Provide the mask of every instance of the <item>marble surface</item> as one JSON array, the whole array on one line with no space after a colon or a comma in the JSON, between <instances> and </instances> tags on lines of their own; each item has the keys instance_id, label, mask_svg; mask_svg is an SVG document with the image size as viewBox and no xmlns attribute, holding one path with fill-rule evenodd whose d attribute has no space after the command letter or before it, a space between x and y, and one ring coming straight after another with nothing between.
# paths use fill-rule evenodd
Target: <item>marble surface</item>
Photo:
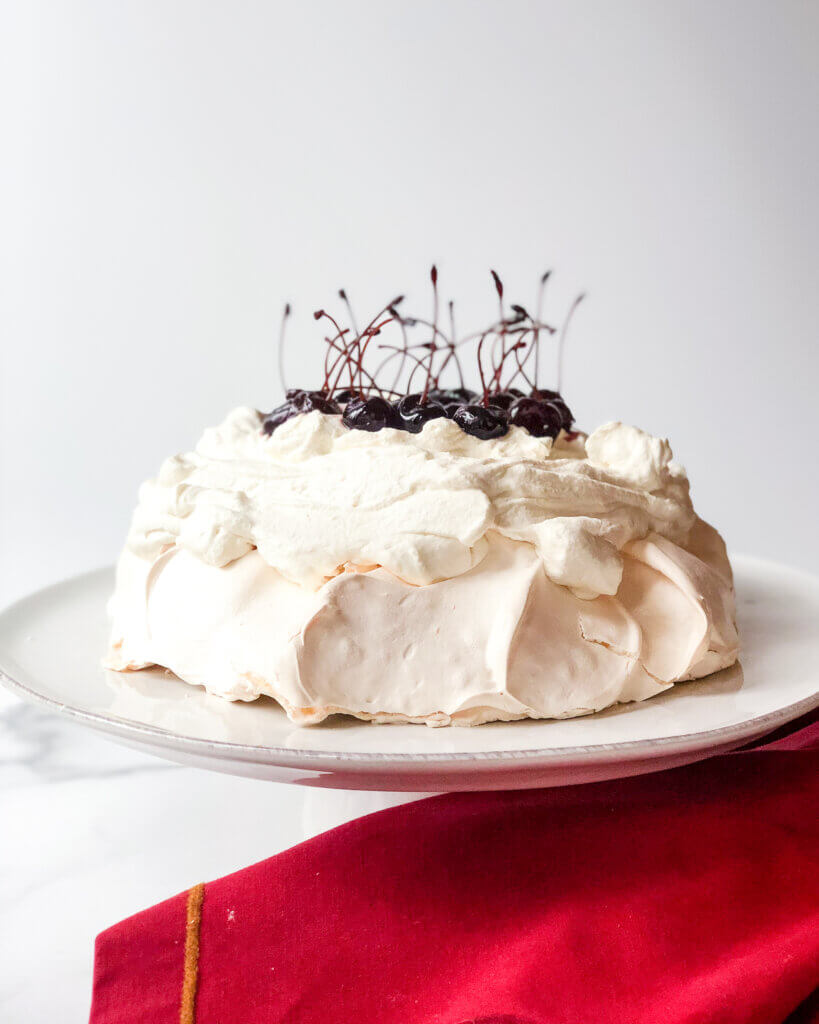
<instances>
[{"instance_id":1,"label":"marble surface","mask_svg":"<svg viewBox=\"0 0 819 1024\"><path fill-rule=\"evenodd\" d=\"M361 794L312 790L181 767L123 747L28 704L0 689L0 1020L5 1024L86 1021L90 1004L94 936L104 928L199 881L213 879L275 854L308 836L370 810L413 798L411 794Z\"/></svg>"}]
</instances>

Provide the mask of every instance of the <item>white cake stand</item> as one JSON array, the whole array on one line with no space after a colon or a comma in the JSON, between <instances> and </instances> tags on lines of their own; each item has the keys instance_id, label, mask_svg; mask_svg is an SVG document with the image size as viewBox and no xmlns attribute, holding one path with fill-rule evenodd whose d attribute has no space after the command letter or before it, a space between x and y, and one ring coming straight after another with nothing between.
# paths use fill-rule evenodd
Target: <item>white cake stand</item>
<instances>
[{"instance_id":1,"label":"white cake stand","mask_svg":"<svg viewBox=\"0 0 819 1024\"><path fill-rule=\"evenodd\" d=\"M557 721L498 723L471 729L369 724L341 717L313 727L294 727L273 700L231 704L158 669L119 675L100 666L107 635L105 604L113 586L112 570L100 570L51 586L14 604L0 614L0 679L19 695L129 745L175 761L223 772L292 783L320 790L368 791L371 797L335 794L306 801L306 831L417 795L444 791L526 788L589 782L670 768L733 749L819 706L819 579L754 557L734 558L742 645L741 666L686 684L643 703L619 706L588 717Z\"/></svg>"}]
</instances>

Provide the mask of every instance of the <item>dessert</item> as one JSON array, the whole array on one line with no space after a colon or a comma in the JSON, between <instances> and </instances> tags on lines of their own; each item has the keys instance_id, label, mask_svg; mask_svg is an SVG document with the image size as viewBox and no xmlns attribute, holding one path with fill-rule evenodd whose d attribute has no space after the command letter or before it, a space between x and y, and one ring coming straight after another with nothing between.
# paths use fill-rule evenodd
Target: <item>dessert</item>
<instances>
[{"instance_id":1,"label":"dessert","mask_svg":"<svg viewBox=\"0 0 819 1024\"><path fill-rule=\"evenodd\" d=\"M322 388L288 390L283 404L267 416L250 408L235 409L188 454L171 457L142 488L111 601L112 634L106 667L123 672L158 664L222 697L245 701L272 696L295 723L314 724L338 712L374 721L455 725L588 714L618 702L638 701L733 664L738 649L731 570L721 537L693 511L686 472L674 462L668 442L621 423L607 423L587 435L574 430L572 414L558 391L539 387L540 344L555 331L519 305L507 310L497 277L500 316L490 328L462 342L438 325L437 276L433 270L434 312L429 322L399 314L400 300L392 302L362 331L332 323ZM459 355L470 343L476 355L481 390L464 387ZM382 363L376 372L365 369L375 353ZM444 372L458 368L457 380L448 387Z\"/></svg>"}]
</instances>

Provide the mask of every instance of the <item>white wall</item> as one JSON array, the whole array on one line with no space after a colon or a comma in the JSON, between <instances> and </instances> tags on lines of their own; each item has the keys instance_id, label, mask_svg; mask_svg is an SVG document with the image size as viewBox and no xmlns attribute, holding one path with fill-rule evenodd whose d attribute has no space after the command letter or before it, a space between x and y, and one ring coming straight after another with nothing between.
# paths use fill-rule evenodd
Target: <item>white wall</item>
<instances>
[{"instance_id":1,"label":"white wall","mask_svg":"<svg viewBox=\"0 0 819 1024\"><path fill-rule=\"evenodd\" d=\"M819 163L816 116L819 6L796 0L708 0L588 2L207 2L203 0L21 0L4 6L0 92L4 99L2 181L2 375L0 455L0 597L8 599L58 577L115 559L140 481L237 403L271 406L278 398L273 337L281 303L288 297L305 316L291 340L290 377L307 379L319 345L307 313L345 285L363 309L401 289L423 302L428 265L437 260L445 287L476 320L492 308L487 268L502 270L509 290L527 300L541 269L558 268L557 310L581 287L590 294L569 346L565 391L583 426L618 417L668 435L691 475L696 503L725 533L732 547L819 570L815 523L819 492L814 462L819 364L816 258Z\"/></svg>"}]
</instances>

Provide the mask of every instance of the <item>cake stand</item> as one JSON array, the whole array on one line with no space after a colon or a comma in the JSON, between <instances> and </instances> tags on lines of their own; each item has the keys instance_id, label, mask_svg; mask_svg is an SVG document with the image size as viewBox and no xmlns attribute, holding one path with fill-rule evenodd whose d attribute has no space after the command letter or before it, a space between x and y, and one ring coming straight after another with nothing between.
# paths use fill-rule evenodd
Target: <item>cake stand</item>
<instances>
[{"instance_id":1,"label":"cake stand","mask_svg":"<svg viewBox=\"0 0 819 1024\"><path fill-rule=\"evenodd\" d=\"M643 703L617 706L595 715L566 720L496 723L471 729L371 724L340 716L313 727L294 727L273 700L264 698L248 704L226 702L157 668L124 674L106 671L99 665L107 640L106 601L113 588L113 570L98 570L43 589L0 612L0 680L20 696L120 742L178 762L229 773L297 784L318 791L305 807L307 832L315 832L320 825L423 794L460 790L515 789L590 782L670 768L730 750L757 738L819 706L819 580L799 571L750 557L734 557L742 649L741 664L699 681L682 684ZM321 799L319 790L347 790ZM371 797L354 796L350 791L369 792Z\"/></svg>"}]
</instances>

